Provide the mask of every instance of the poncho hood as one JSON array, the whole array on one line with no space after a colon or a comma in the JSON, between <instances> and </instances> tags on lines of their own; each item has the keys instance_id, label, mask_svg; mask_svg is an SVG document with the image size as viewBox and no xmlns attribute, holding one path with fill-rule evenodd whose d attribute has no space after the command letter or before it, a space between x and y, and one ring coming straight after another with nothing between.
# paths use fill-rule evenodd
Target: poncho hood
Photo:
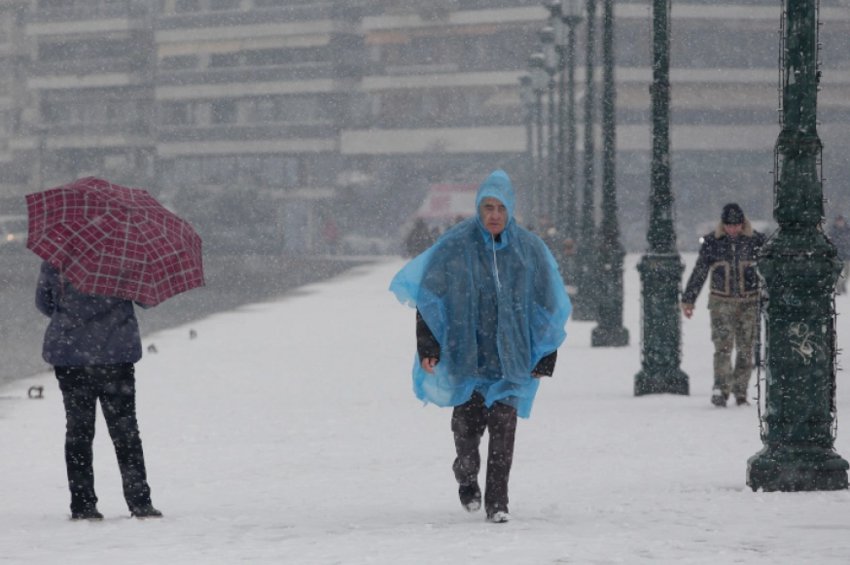
<instances>
[{"instance_id":1,"label":"poncho hood","mask_svg":"<svg viewBox=\"0 0 850 565\"><path fill-rule=\"evenodd\" d=\"M449 230L431 247L408 263L393 279L390 289L401 302L417 308L440 345L441 357L434 374L428 374L421 367L417 355L413 369L414 392L421 400L443 406L456 406L468 400L476 390L483 395L488 406L497 400L515 406L521 418L529 416L539 382L530 373L542 357L556 350L566 337L565 326L571 306L554 258L542 240L515 222L515 197L510 179L504 171L496 170L481 184L476 197L476 209L486 197L498 198L505 206L509 216L498 242L485 229L478 214L461 222Z\"/></svg>"}]
</instances>

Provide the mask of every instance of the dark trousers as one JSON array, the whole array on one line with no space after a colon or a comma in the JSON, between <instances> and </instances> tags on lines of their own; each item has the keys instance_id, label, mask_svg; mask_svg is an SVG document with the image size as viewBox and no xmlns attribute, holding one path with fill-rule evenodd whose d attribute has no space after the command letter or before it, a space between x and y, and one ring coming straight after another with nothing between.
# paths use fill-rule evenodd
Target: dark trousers
<instances>
[{"instance_id":1,"label":"dark trousers","mask_svg":"<svg viewBox=\"0 0 850 565\"><path fill-rule=\"evenodd\" d=\"M457 455L453 465L454 474L459 484L466 485L477 481L480 465L479 443L486 428L489 438L484 505L488 513L508 510L508 483L512 462L517 421L516 409L508 405L496 402L489 409L485 406L483 397L476 392L469 401L454 408L451 423Z\"/></svg>"},{"instance_id":2,"label":"dark trousers","mask_svg":"<svg viewBox=\"0 0 850 565\"><path fill-rule=\"evenodd\" d=\"M109 433L114 446L122 480L124 497L130 509L150 504L150 489L147 481L142 447L136 415L134 365L130 363L122 364L83 366L56 366L55 372L63 397L66 416L65 456L72 512L78 512L95 506L97 502L94 486L93 457L92 445L95 433L96 404L99 399Z\"/></svg>"}]
</instances>

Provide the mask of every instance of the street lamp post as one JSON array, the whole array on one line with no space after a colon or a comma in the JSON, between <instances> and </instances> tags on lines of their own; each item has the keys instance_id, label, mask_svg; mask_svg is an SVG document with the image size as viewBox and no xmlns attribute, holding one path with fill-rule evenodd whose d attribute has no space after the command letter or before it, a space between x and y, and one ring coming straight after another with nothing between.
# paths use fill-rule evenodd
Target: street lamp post
<instances>
[{"instance_id":1,"label":"street lamp post","mask_svg":"<svg viewBox=\"0 0 850 565\"><path fill-rule=\"evenodd\" d=\"M535 225L539 223L545 205L546 175L544 152L543 111L543 95L548 83L548 75L545 69L545 56L539 52L531 55L528 62L530 71L532 89L534 94L535 102L535 126L537 139L536 146L535 179L532 203L532 213Z\"/></svg>"},{"instance_id":2,"label":"street lamp post","mask_svg":"<svg viewBox=\"0 0 850 565\"><path fill-rule=\"evenodd\" d=\"M748 460L747 483L753 490L778 491L838 490L848 488L848 463L834 451L833 427L835 422L836 350L834 287L842 267L834 246L822 233L823 188L819 170L822 147L817 131L817 93L820 74L817 61L818 0L784 0L781 35L781 130L775 146L774 215L779 227L762 252L757 266L767 286L766 326L765 405L762 435L763 449Z\"/></svg>"},{"instance_id":3,"label":"street lamp post","mask_svg":"<svg viewBox=\"0 0 850 565\"><path fill-rule=\"evenodd\" d=\"M533 198L536 191L535 182L535 159L533 126L535 110L535 95L532 83L532 76L525 74L519 78L519 92L521 105L523 109L523 119L526 132L526 139L523 163L523 176L525 186L529 188L523 201L525 203L524 210L533 218Z\"/></svg>"},{"instance_id":4,"label":"street lamp post","mask_svg":"<svg viewBox=\"0 0 850 565\"><path fill-rule=\"evenodd\" d=\"M578 199L576 178L577 164L576 153L577 139L575 91L576 45L575 28L583 21L582 0L561 0L561 13L564 24L568 31L566 43L567 64L566 69L568 89L567 121L568 127L567 152L567 205L566 214L568 227L564 235L571 243L568 247L573 253L564 260L569 263L567 271L573 280L575 289L572 317L576 320L590 320L595 318L589 304L580 293L582 274L580 264L581 250L576 244L579 234L577 203Z\"/></svg>"},{"instance_id":5,"label":"street lamp post","mask_svg":"<svg viewBox=\"0 0 850 565\"><path fill-rule=\"evenodd\" d=\"M555 144L555 172L552 185L553 193L553 207L549 212L553 224L558 230L559 235L563 237L565 233L564 225L568 219L565 208L567 185L565 154L566 143L565 110L567 100L566 91L566 75L565 70L567 62L566 58L567 32L566 26L561 16L561 8L559 0L545 0L543 3L550 13L547 24L554 31L555 73L557 80L558 93L557 100L557 140ZM559 259L563 259L560 253L556 253ZM564 265L560 264L561 271L564 272ZM557 241L559 248L561 242Z\"/></svg>"},{"instance_id":6,"label":"street lamp post","mask_svg":"<svg viewBox=\"0 0 850 565\"><path fill-rule=\"evenodd\" d=\"M603 73L602 127L603 139L602 170L602 208L601 235L597 255L599 274L598 326L591 333L591 343L592 347L605 346L627 346L629 339L628 330L623 327L623 261L625 253L620 241L616 197L616 129L614 67L614 19L613 0L604 0L602 45Z\"/></svg>"},{"instance_id":7,"label":"street lamp post","mask_svg":"<svg viewBox=\"0 0 850 565\"><path fill-rule=\"evenodd\" d=\"M599 281L597 276L596 257L594 246L596 229L594 216L595 200L594 190L595 186L595 147L594 131L595 87L594 81L595 51L596 0L586 0L586 22L584 120L584 139L583 188L580 229L577 248L577 294L579 298L574 305L572 317L578 320L596 320L598 316L597 310Z\"/></svg>"},{"instance_id":8,"label":"street lamp post","mask_svg":"<svg viewBox=\"0 0 850 565\"><path fill-rule=\"evenodd\" d=\"M668 0L653 0L653 61L653 82L650 90L652 103L652 148L650 218L647 238L649 247L638 266L642 285L642 370L635 376L634 395L657 393L689 394L688 376L679 368L681 357L681 317L679 303L681 277L684 267L676 247L676 239L673 221L673 199L670 181L670 142L669 137L670 107L669 58L670 51L669 28L670 18Z\"/></svg>"},{"instance_id":9,"label":"street lamp post","mask_svg":"<svg viewBox=\"0 0 850 565\"><path fill-rule=\"evenodd\" d=\"M555 31L552 26L547 26L540 30L539 35L542 46L546 70L548 77L547 91L548 95L548 149L547 153L548 173L546 195L544 209L551 215L555 207L555 197L557 190L556 152L555 109L555 76L558 64L555 42Z\"/></svg>"}]
</instances>

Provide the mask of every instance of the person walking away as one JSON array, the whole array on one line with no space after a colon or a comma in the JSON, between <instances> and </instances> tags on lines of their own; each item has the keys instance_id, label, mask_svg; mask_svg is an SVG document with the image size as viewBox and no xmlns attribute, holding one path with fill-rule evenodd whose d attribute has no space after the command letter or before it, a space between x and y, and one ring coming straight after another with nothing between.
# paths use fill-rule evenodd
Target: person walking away
<instances>
[{"instance_id":1,"label":"person walking away","mask_svg":"<svg viewBox=\"0 0 850 565\"><path fill-rule=\"evenodd\" d=\"M714 379L711 401L716 407L725 407L730 393L734 395L737 405L748 405L747 391L754 364L754 347L759 325L759 285L755 261L766 240L765 235L753 229L738 203L729 203L723 207L720 222L714 231L703 236L697 261L682 295L681 308L686 318L692 318L694 305L706 278L711 278L708 305L711 323L711 336L715 350L713 359ZM736 352L734 369L731 360L733 348Z\"/></svg>"},{"instance_id":2,"label":"person walking away","mask_svg":"<svg viewBox=\"0 0 850 565\"><path fill-rule=\"evenodd\" d=\"M838 294L845 294L850 264L850 226L843 215L837 215L834 220L828 232L829 238L837 249L838 257L843 263L844 267L835 287Z\"/></svg>"},{"instance_id":3,"label":"person walking away","mask_svg":"<svg viewBox=\"0 0 850 565\"><path fill-rule=\"evenodd\" d=\"M124 497L132 516L139 518L161 517L162 513L152 505L136 413L134 365L141 357L141 340L132 302L122 299L80 293L52 266L45 262L41 266L35 300L37 308L50 319L43 342L43 359L52 365L63 397L66 419L65 456L68 484L71 497L71 519L76 520L100 520L104 518L97 508L98 499L95 493L92 444L95 432L96 405L99 401L115 451L122 480Z\"/></svg>"},{"instance_id":4,"label":"person walking away","mask_svg":"<svg viewBox=\"0 0 850 565\"><path fill-rule=\"evenodd\" d=\"M484 503L487 521L498 523L509 521L508 484L513 458L517 417L529 418L541 376L552 376L558 349L566 337L565 326L572 307L554 258L542 239L516 223L514 189L506 172L497 169L481 184L476 197L477 214L450 228L435 244L404 266L394 278L389 288L400 301L416 308L417 352L413 369L413 388L418 399L444 407L453 407L451 423L456 452L453 468L461 504L470 513L481 508L481 490L477 481L481 463L479 445L485 429L489 433Z\"/></svg>"}]
</instances>

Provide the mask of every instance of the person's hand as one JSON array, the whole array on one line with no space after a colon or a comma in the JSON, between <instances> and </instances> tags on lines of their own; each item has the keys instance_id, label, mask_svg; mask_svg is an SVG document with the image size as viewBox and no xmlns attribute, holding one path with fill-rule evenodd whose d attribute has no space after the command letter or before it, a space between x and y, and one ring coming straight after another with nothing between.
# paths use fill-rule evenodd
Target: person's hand
<instances>
[{"instance_id":1,"label":"person's hand","mask_svg":"<svg viewBox=\"0 0 850 565\"><path fill-rule=\"evenodd\" d=\"M532 372L531 374L532 378L533 378L537 379L542 377L543 375L539 374L541 373Z\"/></svg>"},{"instance_id":2,"label":"person's hand","mask_svg":"<svg viewBox=\"0 0 850 565\"><path fill-rule=\"evenodd\" d=\"M436 366L439 361L437 358L428 357L421 360L420 364L423 370L429 374L433 374Z\"/></svg>"},{"instance_id":3,"label":"person's hand","mask_svg":"<svg viewBox=\"0 0 850 565\"><path fill-rule=\"evenodd\" d=\"M691 304L682 303L681 306L682 311L685 317L689 319L692 317L694 306L695 305Z\"/></svg>"}]
</instances>

